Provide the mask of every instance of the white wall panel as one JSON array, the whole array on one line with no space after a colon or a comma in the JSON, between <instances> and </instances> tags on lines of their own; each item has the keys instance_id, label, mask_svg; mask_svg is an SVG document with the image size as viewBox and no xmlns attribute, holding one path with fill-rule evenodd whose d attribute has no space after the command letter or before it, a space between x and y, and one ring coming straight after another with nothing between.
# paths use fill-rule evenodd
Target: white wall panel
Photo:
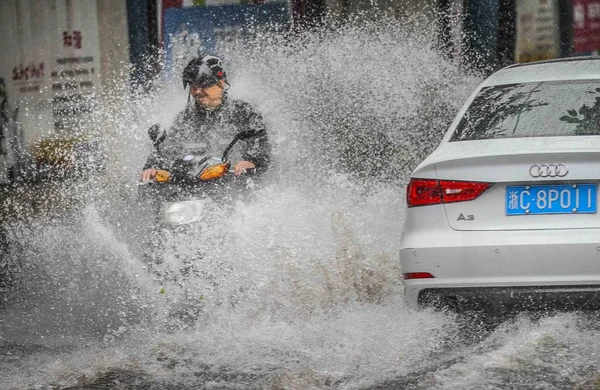
<instances>
[{"instance_id":1,"label":"white wall panel","mask_svg":"<svg viewBox=\"0 0 600 390\"><path fill-rule=\"evenodd\" d=\"M69 138L75 136L81 130L82 118L86 109L82 106L90 104L88 97L92 96L100 82L100 59L97 9L96 0L1 0L0 5L0 75L5 81L9 99L12 105L18 104L21 108L21 120L29 140L40 138Z\"/></svg>"}]
</instances>

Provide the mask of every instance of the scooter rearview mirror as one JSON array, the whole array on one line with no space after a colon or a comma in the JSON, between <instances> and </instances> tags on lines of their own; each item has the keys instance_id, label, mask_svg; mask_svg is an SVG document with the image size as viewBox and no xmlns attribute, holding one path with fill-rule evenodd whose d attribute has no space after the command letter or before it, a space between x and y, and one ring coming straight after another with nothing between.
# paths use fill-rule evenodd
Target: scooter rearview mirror
<instances>
[{"instance_id":1,"label":"scooter rearview mirror","mask_svg":"<svg viewBox=\"0 0 600 390\"><path fill-rule=\"evenodd\" d=\"M166 137L166 131L158 124L153 124L148 130L148 134L150 139L153 143L156 148L160 143L162 143Z\"/></svg>"},{"instance_id":2,"label":"scooter rearview mirror","mask_svg":"<svg viewBox=\"0 0 600 390\"><path fill-rule=\"evenodd\" d=\"M246 130L240 132L234 136L233 140L231 142L227 147L224 152L222 157L222 161L226 161L228 157L228 155L233 146L240 140L251 138L259 135L264 131L250 130Z\"/></svg>"}]
</instances>

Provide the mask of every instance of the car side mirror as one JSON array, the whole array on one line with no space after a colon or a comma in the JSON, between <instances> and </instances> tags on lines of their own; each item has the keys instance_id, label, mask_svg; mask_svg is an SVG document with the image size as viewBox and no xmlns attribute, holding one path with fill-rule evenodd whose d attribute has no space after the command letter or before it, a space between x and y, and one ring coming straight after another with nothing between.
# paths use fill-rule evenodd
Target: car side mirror
<instances>
[{"instance_id":1,"label":"car side mirror","mask_svg":"<svg viewBox=\"0 0 600 390\"><path fill-rule=\"evenodd\" d=\"M166 139L166 135L167 135L166 131L158 124L153 124L148 130L148 134L150 139L156 148L157 147Z\"/></svg>"}]
</instances>

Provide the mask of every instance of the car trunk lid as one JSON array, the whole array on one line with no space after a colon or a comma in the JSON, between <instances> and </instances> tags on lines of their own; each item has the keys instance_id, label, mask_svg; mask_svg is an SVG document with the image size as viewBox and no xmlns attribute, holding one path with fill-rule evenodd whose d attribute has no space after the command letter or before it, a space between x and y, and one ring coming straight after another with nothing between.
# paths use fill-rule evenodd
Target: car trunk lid
<instances>
[{"instance_id":1,"label":"car trunk lid","mask_svg":"<svg viewBox=\"0 0 600 390\"><path fill-rule=\"evenodd\" d=\"M600 182L600 141L594 137L554 137L541 139L518 139L456 142L445 144L441 151L432 155L425 165L434 166L437 180L494 183L491 187L474 200L443 204L449 225L455 230L510 230L543 229L600 228L600 216L598 212L598 194L597 187Z\"/></svg>"}]
</instances>

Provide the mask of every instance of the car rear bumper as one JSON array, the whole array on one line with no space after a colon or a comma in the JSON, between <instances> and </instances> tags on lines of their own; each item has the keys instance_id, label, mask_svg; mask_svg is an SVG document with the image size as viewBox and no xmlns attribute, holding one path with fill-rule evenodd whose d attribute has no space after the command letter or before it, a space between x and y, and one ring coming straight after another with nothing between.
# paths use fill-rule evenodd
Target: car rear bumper
<instances>
[{"instance_id":1,"label":"car rear bumper","mask_svg":"<svg viewBox=\"0 0 600 390\"><path fill-rule=\"evenodd\" d=\"M522 305L532 307L554 302L558 304L564 298L565 303L573 306L588 305L590 300L600 301L600 248L600 229L475 232L454 231L449 229L424 236L416 234L405 236L403 240L404 249L400 251L402 273L429 272L434 278L403 280L408 304L414 306L440 300L450 301L454 300L487 301L509 306Z\"/></svg>"},{"instance_id":2,"label":"car rear bumper","mask_svg":"<svg viewBox=\"0 0 600 390\"><path fill-rule=\"evenodd\" d=\"M598 285L539 286L524 287L520 286L473 288L443 288L421 289L418 294L417 302L421 306L431 306L441 308L449 308L455 310L481 310L493 312L501 310L600 310L600 284Z\"/></svg>"}]
</instances>

